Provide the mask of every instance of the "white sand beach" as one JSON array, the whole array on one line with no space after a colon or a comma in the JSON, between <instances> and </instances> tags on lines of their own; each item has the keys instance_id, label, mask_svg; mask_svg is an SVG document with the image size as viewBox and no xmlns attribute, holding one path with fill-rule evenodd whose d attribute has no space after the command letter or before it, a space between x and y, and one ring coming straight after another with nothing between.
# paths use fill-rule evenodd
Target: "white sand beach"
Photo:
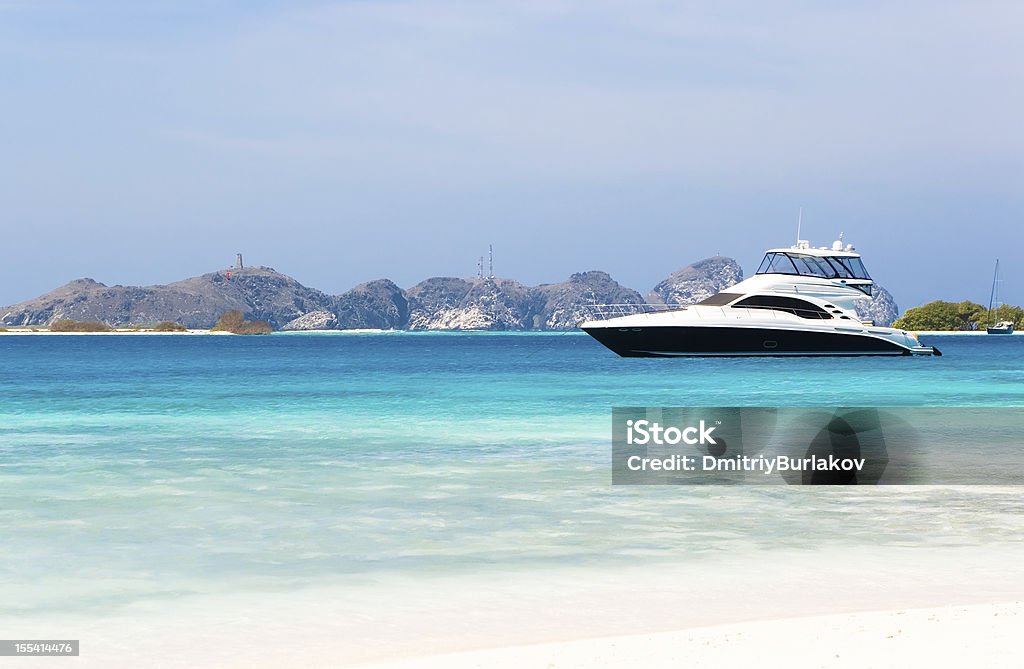
<instances>
[{"instance_id":1,"label":"white sand beach","mask_svg":"<svg viewBox=\"0 0 1024 669\"><path fill-rule=\"evenodd\" d=\"M981 547L898 547L765 552L741 556L713 555L674 564L644 564L643 558L619 568L569 567L519 573L481 571L475 574L362 576L348 584L323 588L175 595L98 613L25 616L0 621L7 638L76 638L82 645L75 667L322 667L363 666L376 668L453 667L783 666L812 667L1018 666L1018 636L1024 625L1024 561L1016 545L992 545ZM39 667L38 658L20 658L4 666Z\"/></svg>"},{"instance_id":2,"label":"white sand beach","mask_svg":"<svg viewBox=\"0 0 1024 669\"><path fill-rule=\"evenodd\" d=\"M162 331L127 329L118 329L107 331L83 332L54 332L49 330L24 328L8 328L0 332L0 336L8 335L12 336L33 335L58 336L67 336L100 335L109 336L128 335L132 336L139 335L172 336L195 335L210 335L221 336L234 334L226 331L214 331L206 329L191 329L180 331Z\"/></svg>"},{"instance_id":3,"label":"white sand beach","mask_svg":"<svg viewBox=\"0 0 1024 669\"><path fill-rule=\"evenodd\" d=\"M226 331L216 331L205 329L190 329L182 331L171 331L167 332L141 329L117 329L109 331L85 332L54 332L50 330L16 327L0 330L0 335L45 335L58 336L69 335L73 336L90 335L154 335L163 336L186 335L211 335L220 336L234 334ZM330 334L334 335L353 334L384 334L402 332L397 330L367 329L352 329L348 330L319 330L297 331L278 331L274 334L300 335L305 334Z\"/></svg>"},{"instance_id":4,"label":"white sand beach","mask_svg":"<svg viewBox=\"0 0 1024 669\"><path fill-rule=\"evenodd\" d=\"M440 655L367 665L367 669L455 669L543 667L548 668L608 667L826 667L860 669L864 667L1020 667L1020 632L1024 625L1024 603L1014 603L899 610L816 616L694 628L674 632L621 636Z\"/></svg>"},{"instance_id":5,"label":"white sand beach","mask_svg":"<svg viewBox=\"0 0 1024 669\"><path fill-rule=\"evenodd\" d=\"M966 335L970 336L979 335L989 335L985 329L980 330L966 331L913 331L913 334L920 336L962 336ZM997 335L1000 337L1022 335L1024 332L1019 331L1008 334Z\"/></svg>"}]
</instances>

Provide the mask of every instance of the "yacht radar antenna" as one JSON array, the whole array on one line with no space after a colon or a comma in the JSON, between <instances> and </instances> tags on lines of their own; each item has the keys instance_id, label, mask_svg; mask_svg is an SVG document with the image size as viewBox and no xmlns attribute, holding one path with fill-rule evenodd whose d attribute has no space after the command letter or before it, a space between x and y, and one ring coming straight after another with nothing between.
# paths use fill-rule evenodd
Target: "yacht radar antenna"
<instances>
[{"instance_id":1,"label":"yacht radar antenna","mask_svg":"<svg viewBox=\"0 0 1024 669\"><path fill-rule=\"evenodd\" d=\"M807 240L801 239L802 219L802 207L800 207L798 214L798 222L797 237L796 244L791 248L798 249L805 249L809 248L809 243Z\"/></svg>"}]
</instances>

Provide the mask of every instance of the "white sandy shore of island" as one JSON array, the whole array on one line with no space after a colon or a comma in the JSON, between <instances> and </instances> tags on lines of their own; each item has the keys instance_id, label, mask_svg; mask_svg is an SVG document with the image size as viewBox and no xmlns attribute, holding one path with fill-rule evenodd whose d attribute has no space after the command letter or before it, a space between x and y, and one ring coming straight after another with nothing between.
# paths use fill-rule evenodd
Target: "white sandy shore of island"
<instances>
[{"instance_id":1,"label":"white sandy shore of island","mask_svg":"<svg viewBox=\"0 0 1024 669\"><path fill-rule=\"evenodd\" d=\"M114 336L119 335L149 335L164 336L205 335L223 336L233 334L225 331L216 331L205 329L190 329L182 331L163 331L128 329L117 329L109 331L79 332L55 332L44 329L9 327L0 331L0 335L32 335L71 336L94 335ZM346 334L382 334L403 332L396 330L368 329L350 329L348 330L319 330L297 331L276 331L272 334L284 335L323 334L341 335Z\"/></svg>"},{"instance_id":2,"label":"white sandy shore of island","mask_svg":"<svg viewBox=\"0 0 1024 669\"><path fill-rule=\"evenodd\" d=\"M67 336L99 335L106 336L131 335L179 336L192 335L206 335L225 336L233 333L222 331L214 331L202 329L192 329L181 331L163 331L124 329L120 329L108 331L82 332L55 332L47 330L20 328L7 328L6 331L0 331L0 336L7 335L34 335Z\"/></svg>"},{"instance_id":3,"label":"white sandy shore of island","mask_svg":"<svg viewBox=\"0 0 1024 669\"><path fill-rule=\"evenodd\" d=\"M130 336L143 335L168 336L205 335L223 336L230 335L233 333L222 331L216 331L201 329L191 329L183 331L171 331L167 332L148 330L121 329L109 331L81 332L54 332L47 330L39 330L19 328L9 328L5 331L0 331L0 336L7 335L35 335L68 336L98 335L107 336L130 335ZM392 330L382 330L360 329L358 330L326 330L304 331L277 331L272 334L298 335L303 334L361 334L399 332Z\"/></svg>"},{"instance_id":4,"label":"white sandy shore of island","mask_svg":"<svg viewBox=\"0 0 1024 669\"><path fill-rule=\"evenodd\" d=\"M851 613L741 623L650 634L639 634L436 655L361 666L367 669L519 669L524 667L563 668L671 667L718 668L747 667L826 667L859 669L867 667L1022 667L1020 631L1024 628L1024 602L1011 603Z\"/></svg>"},{"instance_id":5,"label":"white sandy shore of island","mask_svg":"<svg viewBox=\"0 0 1024 669\"><path fill-rule=\"evenodd\" d=\"M468 330L405 330L364 328L362 329L328 330L296 330L292 331L280 330L269 333L277 336L330 335L335 336L377 334L386 334L424 336L461 334L485 336L502 335L552 336L585 335L581 330L555 331ZM102 335L106 336L127 335L156 335L160 336L189 335L211 335L220 336L233 334L229 332L203 329L194 329L164 332L151 330L119 329L108 331L82 332L53 332L49 330L20 327L9 327L0 330L0 335L39 335L62 336Z\"/></svg>"},{"instance_id":6,"label":"white sandy shore of island","mask_svg":"<svg viewBox=\"0 0 1024 669\"><path fill-rule=\"evenodd\" d=\"M912 333L918 336L963 336L986 335L988 334L986 330L977 330L973 331L912 331ZM1024 332L1015 332L1010 335L1022 335ZM1006 335L998 335L1001 337Z\"/></svg>"},{"instance_id":7,"label":"white sandy shore of island","mask_svg":"<svg viewBox=\"0 0 1024 669\"><path fill-rule=\"evenodd\" d=\"M118 605L106 597L76 613L58 605L62 597L90 594L91 585L60 579L8 588L8 602L41 587L53 589L52 610L0 617L0 627L8 639L79 639L82 651L74 666L113 668L146 666L174 668L364 667L369 669L634 667L914 667L925 666L1020 667L1020 630L1024 628L1024 550L1016 542L978 546L832 547L816 550L775 550L738 555L725 553L652 564L643 557L619 566L570 566L514 571L485 569L471 573L386 572L355 574L328 585L301 587L235 587L222 591L204 587ZM40 658L6 658L5 667L39 667Z\"/></svg>"},{"instance_id":8,"label":"white sandy shore of island","mask_svg":"<svg viewBox=\"0 0 1024 669\"><path fill-rule=\"evenodd\" d=\"M308 335L389 334L450 334L454 333L473 334L539 334L553 335L582 334L580 330L538 332L539 331L479 331L473 330L451 331L418 331L375 329L366 328L363 329L327 330L276 331L272 334L283 335ZM113 335L157 335L162 336L185 335L214 335L219 336L231 334L227 332L204 329L190 329L183 331L161 332L151 330L121 329L99 332L53 332L48 330L14 326L10 326L0 330L0 335ZM984 329L977 331L909 331L916 336L943 336L988 335ZM1024 335L1024 330L1011 335Z\"/></svg>"}]
</instances>

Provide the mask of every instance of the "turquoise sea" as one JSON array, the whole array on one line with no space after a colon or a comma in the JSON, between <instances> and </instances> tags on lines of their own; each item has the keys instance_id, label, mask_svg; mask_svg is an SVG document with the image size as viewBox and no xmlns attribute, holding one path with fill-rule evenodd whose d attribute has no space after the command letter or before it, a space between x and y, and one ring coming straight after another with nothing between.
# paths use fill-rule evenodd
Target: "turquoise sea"
<instances>
[{"instance_id":1,"label":"turquoise sea","mask_svg":"<svg viewBox=\"0 0 1024 669\"><path fill-rule=\"evenodd\" d=\"M1024 534L1024 499L1017 488L945 488L851 489L634 487L610 486L610 411L612 406L852 406L1024 406L1024 337L943 336L929 339L946 353L939 358L621 360L585 335L385 333L381 334L277 334L267 337L193 336L0 336L3 389L0 422L0 615L97 612L192 595L270 591L421 574L508 573L561 565L680 562L717 555L910 546L1019 546Z\"/></svg>"}]
</instances>

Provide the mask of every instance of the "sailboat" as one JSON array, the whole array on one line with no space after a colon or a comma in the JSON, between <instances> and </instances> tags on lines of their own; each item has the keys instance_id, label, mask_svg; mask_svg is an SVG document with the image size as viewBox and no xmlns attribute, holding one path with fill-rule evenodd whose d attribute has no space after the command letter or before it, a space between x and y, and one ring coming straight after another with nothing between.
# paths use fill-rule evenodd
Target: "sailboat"
<instances>
[{"instance_id":1,"label":"sailboat","mask_svg":"<svg viewBox=\"0 0 1024 669\"><path fill-rule=\"evenodd\" d=\"M999 259L996 260L989 306L989 322L996 321L994 325L987 327L987 334L1012 334L1014 330L1014 326L1012 321L998 321L1000 304L998 300L999 264ZM994 317L993 316L993 307L995 308Z\"/></svg>"}]
</instances>

